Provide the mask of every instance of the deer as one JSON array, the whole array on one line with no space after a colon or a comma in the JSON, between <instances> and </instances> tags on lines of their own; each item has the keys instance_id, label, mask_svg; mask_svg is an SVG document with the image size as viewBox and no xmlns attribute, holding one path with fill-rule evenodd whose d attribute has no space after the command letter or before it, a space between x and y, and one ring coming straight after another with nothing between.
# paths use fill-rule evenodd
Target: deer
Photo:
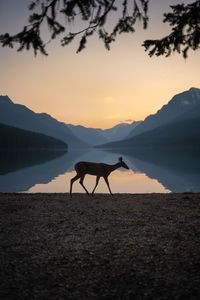
<instances>
[{"instance_id":1,"label":"deer","mask_svg":"<svg viewBox=\"0 0 200 300\"><path fill-rule=\"evenodd\" d=\"M76 176L71 179L70 188L70 195L72 198L72 190L73 184L76 180L80 179L80 181L79 182L87 194L89 195L89 193L83 183L84 179L87 174L96 176L96 183L93 190L91 194L93 196L98 184L101 177L103 177L108 187L110 194L113 195L109 184L108 177L111 173L112 172L121 167L126 168L124 169L129 169L129 168L125 162L124 162L122 157L119 157L119 161L116 163L112 165L103 163L89 162L81 161L76 163L74 167L74 168L76 172Z\"/></svg>"}]
</instances>

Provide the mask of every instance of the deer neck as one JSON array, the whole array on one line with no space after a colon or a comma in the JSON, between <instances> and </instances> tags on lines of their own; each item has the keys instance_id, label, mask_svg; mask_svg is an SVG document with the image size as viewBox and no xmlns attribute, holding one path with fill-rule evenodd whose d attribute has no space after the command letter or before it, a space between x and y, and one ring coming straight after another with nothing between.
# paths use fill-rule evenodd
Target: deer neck
<instances>
[{"instance_id":1,"label":"deer neck","mask_svg":"<svg viewBox=\"0 0 200 300\"><path fill-rule=\"evenodd\" d=\"M121 163L119 162L113 165L111 165L111 172L121 167Z\"/></svg>"}]
</instances>

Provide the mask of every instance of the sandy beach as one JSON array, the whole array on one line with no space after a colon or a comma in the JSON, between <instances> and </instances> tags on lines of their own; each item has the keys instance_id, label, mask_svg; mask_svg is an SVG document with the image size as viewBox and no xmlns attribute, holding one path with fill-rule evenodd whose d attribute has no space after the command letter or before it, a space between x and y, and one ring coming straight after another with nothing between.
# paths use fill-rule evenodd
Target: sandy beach
<instances>
[{"instance_id":1,"label":"sandy beach","mask_svg":"<svg viewBox=\"0 0 200 300\"><path fill-rule=\"evenodd\" d=\"M97 194L93 197L82 194L74 194L72 199L66 194L0 194L1 225L0 230L1 263L0 298L5 299L125 299L198 299L200 292L200 194L185 193L181 194L116 194L112 196L105 194Z\"/></svg>"}]
</instances>

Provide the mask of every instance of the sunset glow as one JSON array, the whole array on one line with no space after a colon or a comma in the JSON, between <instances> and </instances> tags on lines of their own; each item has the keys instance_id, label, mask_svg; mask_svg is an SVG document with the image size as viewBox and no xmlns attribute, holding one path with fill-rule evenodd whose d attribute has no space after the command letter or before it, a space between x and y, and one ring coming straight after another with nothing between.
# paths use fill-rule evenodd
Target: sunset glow
<instances>
[{"instance_id":1,"label":"sunset glow","mask_svg":"<svg viewBox=\"0 0 200 300\"><path fill-rule=\"evenodd\" d=\"M19 52L6 48L0 48L1 71L0 80L0 94L7 95L16 103L25 105L36 112L45 112L66 123L81 124L86 126L106 128L127 120L142 120L148 115L154 113L170 100L174 95L188 89L193 86L200 87L199 73L200 67L199 52L190 52L187 60L176 54L168 58L162 57L149 58L141 45L145 39L163 37L168 31L168 27L162 23L162 14L170 10L169 6L172 1L151 1L149 13L150 21L148 29L144 31L140 25L136 26L136 32L132 35L122 35L112 46L110 52L106 51L101 41L94 38L88 44L87 49L76 55L77 41L68 47L62 48L57 40L48 46L49 57L39 55L35 58L32 52ZM1 33L8 32L17 32L26 22L28 13L26 8L30 1L13 1L1 0L0 5L0 23ZM11 9L11 3L17 6L15 10ZM192 1L180 1L188 4ZM180 2L173 1L173 5Z\"/></svg>"}]
</instances>

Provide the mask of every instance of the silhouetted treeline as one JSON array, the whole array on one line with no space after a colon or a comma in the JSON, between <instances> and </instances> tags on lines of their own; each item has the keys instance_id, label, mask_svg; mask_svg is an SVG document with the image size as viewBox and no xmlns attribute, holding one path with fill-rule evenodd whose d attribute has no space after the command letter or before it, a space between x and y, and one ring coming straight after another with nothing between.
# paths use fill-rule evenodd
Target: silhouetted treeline
<instances>
[{"instance_id":1,"label":"silhouetted treeline","mask_svg":"<svg viewBox=\"0 0 200 300\"><path fill-rule=\"evenodd\" d=\"M0 149L7 149L11 150L20 149L67 149L67 144L64 142L54 138L47 136L43 134L32 132L2 124L0 124Z\"/></svg>"}]
</instances>

